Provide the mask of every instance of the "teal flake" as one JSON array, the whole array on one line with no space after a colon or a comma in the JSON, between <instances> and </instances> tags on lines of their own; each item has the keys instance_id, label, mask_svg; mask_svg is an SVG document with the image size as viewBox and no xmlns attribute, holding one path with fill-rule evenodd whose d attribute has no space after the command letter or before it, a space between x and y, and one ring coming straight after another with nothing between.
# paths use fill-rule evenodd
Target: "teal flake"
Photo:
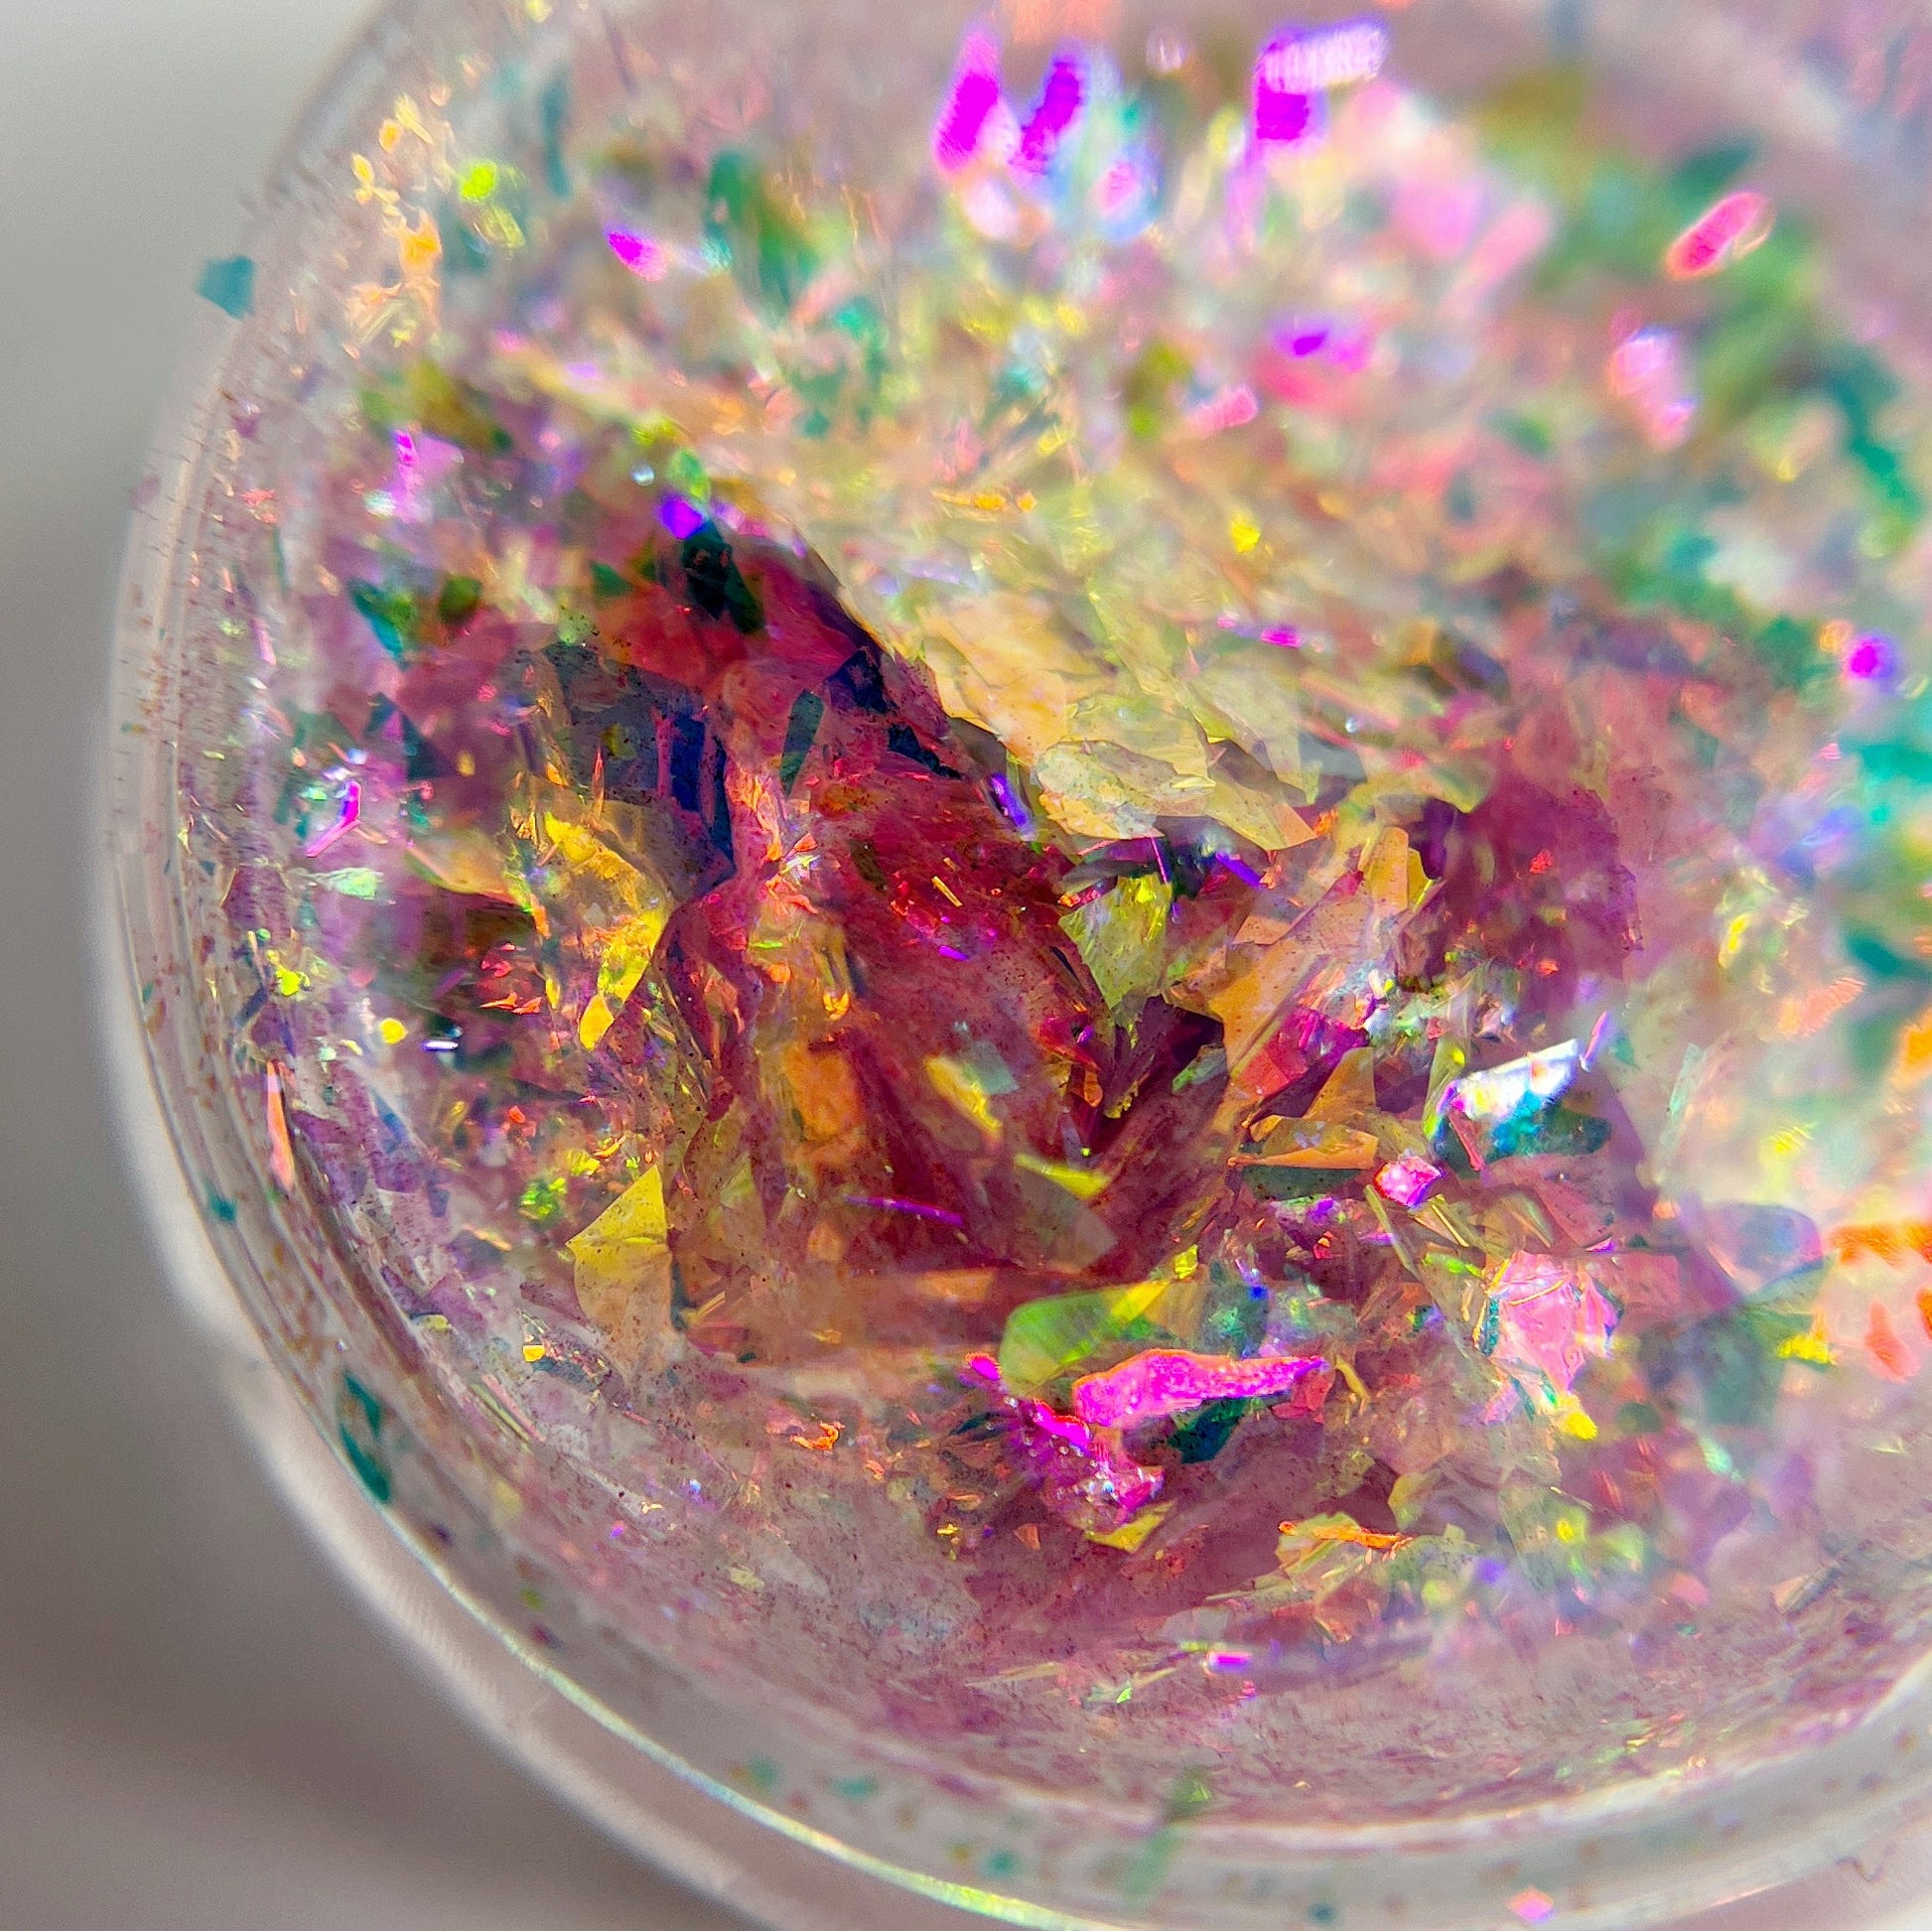
<instances>
[{"instance_id":1,"label":"teal flake","mask_svg":"<svg viewBox=\"0 0 1932 1931\"><path fill-rule=\"evenodd\" d=\"M345 1372L337 1404L339 1443L356 1475L375 1502L386 1505L393 1495L393 1478L381 1438L385 1416L381 1402L352 1375Z\"/></svg>"},{"instance_id":2,"label":"teal flake","mask_svg":"<svg viewBox=\"0 0 1932 1931\"><path fill-rule=\"evenodd\" d=\"M553 196L561 200L570 194L571 180L564 152L564 143L570 117L570 84L568 74L560 72L546 86L540 98L539 111L546 185Z\"/></svg>"},{"instance_id":3,"label":"teal flake","mask_svg":"<svg viewBox=\"0 0 1932 1931\"><path fill-rule=\"evenodd\" d=\"M236 320L246 319L253 311L255 288L255 264L249 256L239 255L209 260L205 266L197 285L197 293Z\"/></svg>"}]
</instances>

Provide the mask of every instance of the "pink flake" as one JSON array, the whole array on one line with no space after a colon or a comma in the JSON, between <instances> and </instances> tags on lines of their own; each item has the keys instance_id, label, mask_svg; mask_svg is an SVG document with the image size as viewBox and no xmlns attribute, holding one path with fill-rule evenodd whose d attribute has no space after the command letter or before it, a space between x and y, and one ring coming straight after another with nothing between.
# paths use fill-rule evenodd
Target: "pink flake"
<instances>
[{"instance_id":1,"label":"pink flake","mask_svg":"<svg viewBox=\"0 0 1932 1931\"><path fill-rule=\"evenodd\" d=\"M965 167L978 151L989 120L1002 101L999 47L984 33L970 32L964 39L953 85L936 123L933 138L935 158L943 172L954 173Z\"/></svg>"},{"instance_id":2,"label":"pink flake","mask_svg":"<svg viewBox=\"0 0 1932 1931\"><path fill-rule=\"evenodd\" d=\"M1554 217L1540 203L1523 201L1506 207L1485 228L1455 276L1444 299L1448 314L1470 318L1493 291L1542 251L1555 231Z\"/></svg>"},{"instance_id":3,"label":"pink flake","mask_svg":"<svg viewBox=\"0 0 1932 1931\"><path fill-rule=\"evenodd\" d=\"M1518 1383L1569 1392L1590 1358L1606 1358L1620 1311L1597 1285L1590 1265L1546 1254L1517 1253L1504 1265L1493 1283L1478 1341L1483 1350Z\"/></svg>"},{"instance_id":4,"label":"pink flake","mask_svg":"<svg viewBox=\"0 0 1932 1931\"><path fill-rule=\"evenodd\" d=\"M1509 1909L1523 1923L1529 1925L1542 1924L1553 1916L1555 1909L1555 1901L1545 1893L1533 1888L1526 1888L1509 1900Z\"/></svg>"},{"instance_id":5,"label":"pink flake","mask_svg":"<svg viewBox=\"0 0 1932 1931\"><path fill-rule=\"evenodd\" d=\"M1121 1527L1160 1494L1165 1478L1162 1469L1142 1466L1129 1455L1115 1433L1091 1431L1083 1422L1060 1416L1036 1400L1010 1401L1015 1447L1033 1463L1044 1502L1058 1517L1083 1530L1109 1531Z\"/></svg>"},{"instance_id":6,"label":"pink flake","mask_svg":"<svg viewBox=\"0 0 1932 1931\"><path fill-rule=\"evenodd\" d=\"M1671 243L1664 256L1665 272L1677 279L1702 278L1716 273L1762 245L1773 225L1773 206L1764 195L1746 190L1725 195Z\"/></svg>"},{"instance_id":7,"label":"pink flake","mask_svg":"<svg viewBox=\"0 0 1932 1931\"><path fill-rule=\"evenodd\" d=\"M1360 19L1319 30L1279 35L1262 48L1257 67L1257 81L1280 95L1308 94L1372 78L1379 72L1387 57L1391 39L1385 27L1373 20Z\"/></svg>"},{"instance_id":8,"label":"pink flake","mask_svg":"<svg viewBox=\"0 0 1932 1931\"><path fill-rule=\"evenodd\" d=\"M1358 327L1338 334L1331 339L1327 348L1328 359L1341 369L1357 372L1366 367L1374 346L1374 338L1367 329Z\"/></svg>"},{"instance_id":9,"label":"pink flake","mask_svg":"<svg viewBox=\"0 0 1932 1931\"><path fill-rule=\"evenodd\" d=\"M395 456L395 473L390 494L396 519L415 526L431 521L436 513L435 490L463 461L460 447L428 434L397 430L391 438Z\"/></svg>"},{"instance_id":10,"label":"pink flake","mask_svg":"<svg viewBox=\"0 0 1932 1931\"><path fill-rule=\"evenodd\" d=\"M1858 637L1844 654L1843 667L1847 679L1860 682L1876 682L1888 680L1897 669L1898 652L1891 639L1879 633L1869 633Z\"/></svg>"},{"instance_id":11,"label":"pink flake","mask_svg":"<svg viewBox=\"0 0 1932 1931\"><path fill-rule=\"evenodd\" d=\"M642 279L653 282L663 279L668 270L669 258L660 243L648 236L631 230L612 229L607 232L607 239L613 251L628 270Z\"/></svg>"},{"instance_id":12,"label":"pink flake","mask_svg":"<svg viewBox=\"0 0 1932 1931\"><path fill-rule=\"evenodd\" d=\"M1246 383L1225 387L1187 413L1187 426L1196 435L1207 436L1254 421L1258 413L1258 401L1252 389Z\"/></svg>"},{"instance_id":13,"label":"pink flake","mask_svg":"<svg viewBox=\"0 0 1932 1931\"><path fill-rule=\"evenodd\" d=\"M1332 325L1322 321L1297 318L1285 322L1274 331L1271 339L1274 346L1282 353L1296 359L1302 359L1314 354L1327 345L1333 333Z\"/></svg>"},{"instance_id":14,"label":"pink flake","mask_svg":"<svg viewBox=\"0 0 1932 1931\"><path fill-rule=\"evenodd\" d=\"M1062 1417L1043 1403L1024 1399L1018 1404L1023 1417L1042 1434L1083 1453L1089 1450L1092 1445L1091 1432L1085 1422Z\"/></svg>"},{"instance_id":15,"label":"pink flake","mask_svg":"<svg viewBox=\"0 0 1932 1931\"><path fill-rule=\"evenodd\" d=\"M1182 1350L1150 1350L1108 1371L1080 1379L1072 1390L1073 1407L1081 1420L1095 1428L1126 1428L1137 1423L1182 1413L1213 1400L1278 1396L1291 1391L1307 1376L1326 1365L1317 1357L1257 1356L1250 1358L1198 1354Z\"/></svg>"},{"instance_id":16,"label":"pink flake","mask_svg":"<svg viewBox=\"0 0 1932 1931\"><path fill-rule=\"evenodd\" d=\"M1254 103L1254 130L1257 141L1265 145L1284 146L1299 142L1318 131L1318 99L1311 93L1285 91L1267 85L1258 69Z\"/></svg>"},{"instance_id":17,"label":"pink flake","mask_svg":"<svg viewBox=\"0 0 1932 1931\"><path fill-rule=\"evenodd\" d=\"M1375 1176L1375 1184L1384 1196L1411 1210L1422 1203L1443 1177L1443 1170L1432 1163L1415 1155L1405 1154L1381 1169Z\"/></svg>"},{"instance_id":18,"label":"pink flake","mask_svg":"<svg viewBox=\"0 0 1932 1931\"><path fill-rule=\"evenodd\" d=\"M302 847L304 857L317 857L326 852L356 824L359 818L361 793L359 783L352 779L346 781L337 816L329 825L311 834Z\"/></svg>"},{"instance_id":19,"label":"pink flake","mask_svg":"<svg viewBox=\"0 0 1932 1931\"><path fill-rule=\"evenodd\" d=\"M1037 102L1022 128L1013 164L1017 171L1032 174L1042 173L1065 135L1075 122L1084 106L1085 84L1079 65L1072 58L1060 57L1049 68Z\"/></svg>"},{"instance_id":20,"label":"pink flake","mask_svg":"<svg viewBox=\"0 0 1932 1931\"><path fill-rule=\"evenodd\" d=\"M1398 191L1394 212L1404 232L1435 260L1449 262L1464 254L1475 236L1483 211L1483 181L1473 174L1435 175L1426 173L1404 183Z\"/></svg>"},{"instance_id":21,"label":"pink flake","mask_svg":"<svg viewBox=\"0 0 1932 1931\"><path fill-rule=\"evenodd\" d=\"M1666 451L1685 442L1697 404L1691 395L1676 336L1668 330L1644 329L1624 338L1611 352L1606 371L1609 388L1631 405L1653 447Z\"/></svg>"},{"instance_id":22,"label":"pink flake","mask_svg":"<svg viewBox=\"0 0 1932 1931\"><path fill-rule=\"evenodd\" d=\"M1143 229L1154 212L1155 181L1149 165L1140 155L1130 152L1117 157L1100 176L1092 193L1096 212L1116 240L1128 239Z\"/></svg>"},{"instance_id":23,"label":"pink flake","mask_svg":"<svg viewBox=\"0 0 1932 1931\"><path fill-rule=\"evenodd\" d=\"M680 541L686 540L702 527L706 519L702 510L682 496L669 496L660 506L659 519L672 536Z\"/></svg>"},{"instance_id":24,"label":"pink flake","mask_svg":"<svg viewBox=\"0 0 1932 1931\"><path fill-rule=\"evenodd\" d=\"M1271 1405L1271 1413L1282 1420L1318 1420L1322 1414L1326 1399L1337 1378L1334 1370L1324 1365L1298 1384L1287 1401Z\"/></svg>"}]
</instances>

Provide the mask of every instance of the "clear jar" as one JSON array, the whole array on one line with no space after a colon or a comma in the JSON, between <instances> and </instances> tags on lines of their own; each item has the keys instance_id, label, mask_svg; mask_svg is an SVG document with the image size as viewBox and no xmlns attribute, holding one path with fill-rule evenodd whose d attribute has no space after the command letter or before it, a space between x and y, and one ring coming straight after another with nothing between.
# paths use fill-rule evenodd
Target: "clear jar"
<instances>
[{"instance_id":1,"label":"clear jar","mask_svg":"<svg viewBox=\"0 0 1932 1931\"><path fill-rule=\"evenodd\" d=\"M300 484L331 407L391 352L433 337L431 255L409 247L441 205L492 192L452 172L470 154L524 182L535 209L570 193L574 137L688 93L693 120L774 124L858 195L927 148L972 10L949 1L886 21L857 0L697 10L407 0L379 18L295 130L241 248L253 280L213 285L236 320L210 319L156 453L160 486L137 510L120 612L109 847L102 881L111 1034L134 1161L185 1298L220 1343L224 1370L282 1488L384 1619L502 1746L623 1842L754 1914L787 1925L947 1922L952 1905L1029 1924L1282 1925L1648 1924L1812 1870L1917 1817L1932 1797L1922 1669L1907 1670L1856 1717L1762 1748L1519 1805L1498 1799L1448 1815L1300 1822L1251 1802L1236 1815L1000 1777L996 1751L962 1759L945 1736L865 1731L792 1684L762 1683L698 1630L660 1618L587 1545L603 1531L596 1488L506 1412L461 1400L321 1204L266 1180L282 1153L232 1047L235 983L209 944L235 872L186 828L184 796L233 812L228 849L245 857L259 800L219 771L277 654L282 609L262 578L310 538L264 510L263 479ZM1753 179L1824 232L1835 273L1898 322L1901 362L1924 355L1926 39L1910 8L1524 4L1428 0L1389 18L1404 78L1452 99L1551 61L1584 63L1613 124L1640 147L1746 129L1761 145ZM1135 61L1156 44L1256 46L1277 26L1268 8L1202 4L1009 7L1008 28L1040 49L1058 34L1100 38ZM463 300L472 319L488 309L488 261Z\"/></svg>"}]
</instances>

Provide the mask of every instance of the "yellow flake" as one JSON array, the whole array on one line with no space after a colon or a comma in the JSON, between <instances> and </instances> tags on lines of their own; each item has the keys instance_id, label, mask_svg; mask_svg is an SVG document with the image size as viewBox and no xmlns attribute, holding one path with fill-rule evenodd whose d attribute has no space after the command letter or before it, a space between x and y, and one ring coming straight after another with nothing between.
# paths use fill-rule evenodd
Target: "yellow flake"
<instances>
[{"instance_id":1,"label":"yellow flake","mask_svg":"<svg viewBox=\"0 0 1932 1931\"><path fill-rule=\"evenodd\" d=\"M1388 912L1404 912L1419 894L1414 891L1415 880L1422 875L1420 863L1411 849L1406 832L1396 827L1385 827L1365 855L1362 866L1363 877L1371 897L1379 908Z\"/></svg>"},{"instance_id":2,"label":"yellow flake","mask_svg":"<svg viewBox=\"0 0 1932 1931\"><path fill-rule=\"evenodd\" d=\"M385 1044L394 1045L400 1042L406 1035L407 1029L403 1023L393 1018L388 1018L380 1022L377 1028L378 1035Z\"/></svg>"},{"instance_id":3,"label":"yellow flake","mask_svg":"<svg viewBox=\"0 0 1932 1931\"><path fill-rule=\"evenodd\" d=\"M1153 873L1122 880L1060 918L1061 926L1074 941L1109 1007L1158 991L1166 971L1166 937L1173 899L1172 887Z\"/></svg>"},{"instance_id":4,"label":"yellow flake","mask_svg":"<svg viewBox=\"0 0 1932 1931\"><path fill-rule=\"evenodd\" d=\"M506 900L514 897L496 841L478 825L419 835L409 841L405 853L414 871L452 892Z\"/></svg>"},{"instance_id":5,"label":"yellow flake","mask_svg":"<svg viewBox=\"0 0 1932 1931\"><path fill-rule=\"evenodd\" d=\"M1379 1149L1375 1134L1329 1121L1310 1119L1277 1122L1257 1154L1239 1157L1239 1164L1254 1167L1347 1171L1365 1170L1379 1161Z\"/></svg>"},{"instance_id":6,"label":"yellow flake","mask_svg":"<svg viewBox=\"0 0 1932 1931\"><path fill-rule=\"evenodd\" d=\"M604 1259L638 1244L664 1244L669 1234L660 1170L654 1165L646 1169L604 1212L566 1244L574 1260Z\"/></svg>"},{"instance_id":7,"label":"yellow flake","mask_svg":"<svg viewBox=\"0 0 1932 1931\"><path fill-rule=\"evenodd\" d=\"M1099 1545L1131 1553L1138 1552L1172 1511L1173 1505L1170 1502L1153 1504L1144 1508L1119 1528L1109 1531L1086 1531L1087 1539Z\"/></svg>"},{"instance_id":8,"label":"yellow flake","mask_svg":"<svg viewBox=\"0 0 1932 1931\"><path fill-rule=\"evenodd\" d=\"M1802 1334L1791 1336L1778 1345L1776 1352L1779 1358L1800 1361L1811 1365L1823 1367L1833 1365L1837 1357L1827 1337L1822 1318L1815 1318L1811 1329Z\"/></svg>"},{"instance_id":9,"label":"yellow flake","mask_svg":"<svg viewBox=\"0 0 1932 1931\"><path fill-rule=\"evenodd\" d=\"M585 1316L599 1327L614 1358L629 1369L661 1359L672 1340L671 1308L672 1275L663 1187L659 1170L652 1165L595 1220L565 1245L573 1261L577 1299Z\"/></svg>"},{"instance_id":10,"label":"yellow flake","mask_svg":"<svg viewBox=\"0 0 1932 1931\"><path fill-rule=\"evenodd\" d=\"M1307 1110L1307 1119L1335 1121L1355 1119L1376 1110L1372 1048L1359 1046L1345 1053Z\"/></svg>"},{"instance_id":11,"label":"yellow flake","mask_svg":"<svg viewBox=\"0 0 1932 1931\"><path fill-rule=\"evenodd\" d=\"M606 1034L648 968L675 902L653 874L624 854L640 847L624 807L581 800L555 786L514 812L519 834L538 847L539 862L532 877L510 883L516 897L546 928L552 917L567 917L588 940L603 940L597 987L578 1024L580 1043L592 1050Z\"/></svg>"},{"instance_id":12,"label":"yellow flake","mask_svg":"<svg viewBox=\"0 0 1932 1931\"><path fill-rule=\"evenodd\" d=\"M1109 1183L1109 1176L1102 1172L1044 1159L1027 1150L1014 1155L1015 1166L1051 1181L1084 1202L1090 1201L1103 1192Z\"/></svg>"},{"instance_id":13,"label":"yellow flake","mask_svg":"<svg viewBox=\"0 0 1932 1931\"><path fill-rule=\"evenodd\" d=\"M1003 1083L989 1081L974 1062L955 1056L936 1055L925 1059L924 1069L931 1084L945 1101L978 1127L990 1145L998 1142L1004 1133L1003 1123L993 1114L989 1101L996 1091L1011 1091L1013 1084L1010 1075Z\"/></svg>"}]
</instances>

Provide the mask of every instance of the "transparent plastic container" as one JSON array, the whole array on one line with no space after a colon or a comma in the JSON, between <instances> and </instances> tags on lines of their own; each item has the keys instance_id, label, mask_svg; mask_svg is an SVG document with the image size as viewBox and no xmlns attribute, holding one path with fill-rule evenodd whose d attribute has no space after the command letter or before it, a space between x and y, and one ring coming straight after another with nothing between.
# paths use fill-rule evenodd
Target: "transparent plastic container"
<instances>
[{"instance_id":1,"label":"transparent plastic container","mask_svg":"<svg viewBox=\"0 0 1932 1931\"><path fill-rule=\"evenodd\" d=\"M641 1614L620 1588L572 1564L590 1518L583 1484L510 1426L479 1428L316 1202L264 1184L274 1154L230 1050L231 991L206 937L230 882L184 838L183 784L216 760L274 643L273 621L245 587L263 567L263 524L244 493L268 463L301 466L307 410L349 378L335 297L361 284L392 304L354 348L374 364L411 292L353 159L378 150L406 101L432 103L460 138L540 187L559 166L561 99L575 128L621 122L640 75L675 75L717 114L773 115L854 184L927 143L971 9L951 2L888 14L859 0L744 0L714 8L403 0L371 26L297 127L237 252L252 263L252 306L228 285L236 320L208 311L134 520L120 610L100 920L106 1017L132 1159L174 1274L282 1490L383 1621L504 1748L622 1843L766 1922L794 1926L952 1923L958 1910L1030 1925L1273 1926L1641 1926L1781 1883L1898 1831L1932 1806L1932 1695L1922 1667L1904 1670L1853 1722L1568 1798L1482 1805L1453 1815L1305 1824L1251 1806L1236 1817L1001 1778L995 1754L872 1730ZM1762 143L1756 179L1820 225L1837 271L1918 330L1929 310L1925 33L1912 8L1425 0L1387 18L1403 77L1449 99L1554 60L1585 63L1612 119L1639 145L1746 129ZM1066 6L1066 30L1137 51L1162 34L1254 45L1277 26L1269 6Z\"/></svg>"}]
</instances>

